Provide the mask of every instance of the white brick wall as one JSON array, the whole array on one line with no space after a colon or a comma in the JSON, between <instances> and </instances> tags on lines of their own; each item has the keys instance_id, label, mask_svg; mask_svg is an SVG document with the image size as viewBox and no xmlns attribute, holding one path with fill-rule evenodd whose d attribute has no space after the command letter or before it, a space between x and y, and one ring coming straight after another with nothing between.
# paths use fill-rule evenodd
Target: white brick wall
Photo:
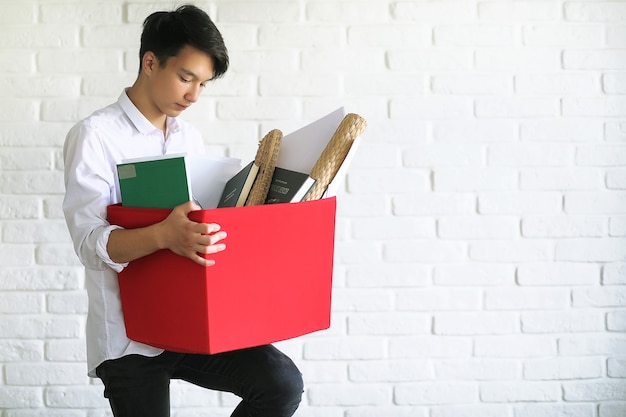
<instances>
[{"instance_id":1,"label":"white brick wall","mask_svg":"<svg viewBox=\"0 0 626 417\"><path fill-rule=\"evenodd\" d=\"M201 101L185 116L203 130L208 152L251 159L260 136L273 127L288 132L342 105L368 119L369 125L339 201L332 329L279 344L304 370L307 394L297 417L617 417L626 415L626 74L626 0L225 0L198 2L217 20L231 52L232 68L225 78L210 85ZM100 383L85 376L84 325L87 304L81 268L73 253L59 207L63 190L60 152L65 133L74 122L113 100L135 78L141 21L149 12L175 5L170 1L0 0L0 375L0 417L110 417ZM174 417L228 416L236 398L174 382L172 400Z\"/></svg>"}]
</instances>

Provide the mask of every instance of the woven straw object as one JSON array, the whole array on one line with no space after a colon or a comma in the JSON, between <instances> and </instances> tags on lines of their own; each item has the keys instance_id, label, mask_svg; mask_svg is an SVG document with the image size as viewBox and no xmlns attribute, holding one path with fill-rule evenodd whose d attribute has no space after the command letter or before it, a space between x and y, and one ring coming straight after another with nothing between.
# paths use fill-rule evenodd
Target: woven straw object
<instances>
[{"instance_id":1,"label":"woven straw object","mask_svg":"<svg viewBox=\"0 0 626 417\"><path fill-rule=\"evenodd\" d=\"M264 204L269 190L279 152L283 134L280 130L274 129L267 133L259 144L255 158L255 164L259 166L259 171L257 175L245 204L247 206L260 205Z\"/></svg>"},{"instance_id":2,"label":"woven straw object","mask_svg":"<svg viewBox=\"0 0 626 417\"><path fill-rule=\"evenodd\" d=\"M364 130L367 124L366 120L357 114L349 113L344 118L328 143L322 152L311 171L310 176L316 180L316 183L306 196L305 201L315 200L321 198L326 189L337 173L349 151L354 141Z\"/></svg>"}]
</instances>

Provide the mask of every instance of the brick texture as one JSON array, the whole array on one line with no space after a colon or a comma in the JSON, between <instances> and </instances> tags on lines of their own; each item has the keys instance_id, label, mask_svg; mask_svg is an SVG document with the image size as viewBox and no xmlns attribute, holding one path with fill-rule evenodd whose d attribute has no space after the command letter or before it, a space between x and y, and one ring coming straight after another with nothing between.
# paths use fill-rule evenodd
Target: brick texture
<instances>
[{"instance_id":1,"label":"brick texture","mask_svg":"<svg viewBox=\"0 0 626 417\"><path fill-rule=\"evenodd\" d=\"M626 3L622 1L579 0L366 0L224 0L199 2L223 31L233 65L224 78L209 84L201 100L184 117L202 129L208 153L250 159L262 134L276 127L287 133L341 106L368 119L369 125L339 197L332 326L329 330L279 343L302 369L307 387L297 417L619 417L626 415L626 73ZM141 22L150 12L177 5L173 1L115 0L105 2L28 0L2 3L0 18L0 389L0 417L111 417L100 382L86 377L84 330L87 303L82 270L74 254L60 211L63 189L61 149L66 131L79 119L114 100L135 79ZM172 416L228 416L238 399L176 381L172 385Z\"/></svg>"}]
</instances>

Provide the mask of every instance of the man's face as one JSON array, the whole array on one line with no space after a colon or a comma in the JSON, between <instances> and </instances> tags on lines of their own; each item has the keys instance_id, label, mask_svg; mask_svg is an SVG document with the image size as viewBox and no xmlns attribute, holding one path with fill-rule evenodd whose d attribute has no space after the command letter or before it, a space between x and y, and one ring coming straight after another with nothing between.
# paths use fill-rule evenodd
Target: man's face
<instances>
[{"instance_id":1,"label":"man's face","mask_svg":"<svg viewBox=\"0 0 626 417\"><path fill-rule=\"evenodd\" d=\"M177 56L170 57L163 68L158 63L154 66L150 77L151 83L151 94L153 102L160 112L168 116L175 117L192 104L196 102L205 85L213 76L213 62L209 55L191 46L185 46Z\"/></svg>"}]
</instances>

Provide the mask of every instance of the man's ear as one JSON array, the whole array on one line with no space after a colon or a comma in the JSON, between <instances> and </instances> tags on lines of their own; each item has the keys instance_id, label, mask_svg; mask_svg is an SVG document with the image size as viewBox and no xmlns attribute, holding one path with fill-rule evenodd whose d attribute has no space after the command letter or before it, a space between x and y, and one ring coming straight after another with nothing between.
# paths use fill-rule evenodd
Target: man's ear
<instances>
[{"instance_id":1,"label":"man's ear","mask_svg":"<svg viewBox=\"0 0 626 417\"><path fill-rule=\"evenodd\" d=\"M151 75L158 64L159 66L158 60L155 54L151 51L146 51L142 59L142 71L146 73L146 75Z\"/></svg>"}]
</instances>

